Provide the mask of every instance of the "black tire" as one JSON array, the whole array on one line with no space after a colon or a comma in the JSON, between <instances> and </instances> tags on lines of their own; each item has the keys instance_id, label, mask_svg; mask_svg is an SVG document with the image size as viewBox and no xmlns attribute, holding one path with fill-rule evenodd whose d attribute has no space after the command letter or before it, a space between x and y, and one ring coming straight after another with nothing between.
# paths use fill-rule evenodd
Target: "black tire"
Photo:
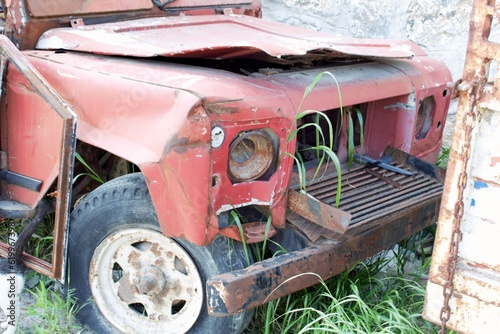
<instances>
[{"instance_id":1,"label":"black tire","mask_svg":"<svg viewBox=\"0 0 500 334\"><path fill-rule=\"evenodd\" d=\"M205 288L206 279L217 274L245 267L246 263L242 245L219 236L207 247L196 246L184 240L173 240L161 235L156 215L142 174L136 173L114 179L93 191L77 206L71 216L68 244L68 283L79 303L89 302L77 315L79 319L97 333L155 333L181 333L189 329L189 333L239 333L246 327L251 311L228 317L213 317L208 315ZM194 317L194 324L190 325L188 320ZM186 323L178 322L178 318L184 319ZM200 297L202 301L197 312ZM195 274L196 270L202 285ZM172 291L186 289L180 292Z\"/></svg>"}]
</instances>

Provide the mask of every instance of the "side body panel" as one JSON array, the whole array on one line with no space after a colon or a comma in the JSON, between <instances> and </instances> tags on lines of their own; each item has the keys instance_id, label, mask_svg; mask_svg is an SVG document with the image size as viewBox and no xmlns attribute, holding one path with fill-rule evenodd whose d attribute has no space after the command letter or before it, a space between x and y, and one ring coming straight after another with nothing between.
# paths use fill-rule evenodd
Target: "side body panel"
<instances>
[{"instance_id":1,"label":"side body panel","mask_svg":"<svg viewBox=\"0 0 500 334\"><path fill-rule=\"evenodd\" d=\"M295 146L286 142L291 129L294 112L285 96L268 84L241 80L239 76L212 70L203 70L181 65L171 65L160 62L119 59L112 60L102 56L34 51L25 53L34 65L73 107L79 116L78 139L94 146L102 148L139 166L146 177L163 231L167 235L186 239L200 245L209 243L218 232L217 213L244 205L255 204L267 205L276 216L275 224L283 226L287 184L289 179L283 176L290 174L291 158L284 155L285 150L293 152ZM229 143L238 133L256 128L269 128L279 135L282 152L278 171L266 182L259 181L233 184L227 179L226 170ZM215 124L224 126L227 138L221 147L211 150L211 129ZM236 116L227 116L232 107L236 110ZM219 182L213 182L214 174L218 176ZM224 105L229 100L233 107Z\"/></svg>"},{"instance_id":2,"label":"side body panel","mask_svg":"<svg viewBox=\"0 0 500 334\"><path fill-rule=\"evenodd\" d=\"M1 188L4 199L14 200L34 208L42 197L48 192L59 172L60 160L62 148L63 121L34 89L25 76L16 70L13 64L10 65L6 81L6 93L8 97L7 107L2 116L4 150L10 153L7 158L7 170L39 180L43 180L42 185L39 191L30 190L14 185L2 184ZM20 131L23 124L28 124L29 131ZM39 163L31 163L35 161Z\"/></svg>"}]
</instances>

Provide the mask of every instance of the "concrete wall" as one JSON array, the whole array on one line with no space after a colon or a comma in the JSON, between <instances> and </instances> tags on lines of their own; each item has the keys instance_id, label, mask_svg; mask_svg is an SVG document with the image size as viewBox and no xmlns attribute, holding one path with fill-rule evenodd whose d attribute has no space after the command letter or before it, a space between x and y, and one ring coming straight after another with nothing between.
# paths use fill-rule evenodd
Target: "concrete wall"
<instances>
[{"instance_id":1,"label":"concrete wall","mask_svg":"<svg viewBox=\"0 0 500 334\"><path fill-rule=\"evenodd\" d=\"M263 15L265 19L283 22L291 25L307 27L314 30L339 34L355 37L409 39L421 46L428 54L445 62L452 72L454 81L461 77L465 55L472 0L382 0L372 1L350 0L263 0Z\"/></svg>"}]
</instances>

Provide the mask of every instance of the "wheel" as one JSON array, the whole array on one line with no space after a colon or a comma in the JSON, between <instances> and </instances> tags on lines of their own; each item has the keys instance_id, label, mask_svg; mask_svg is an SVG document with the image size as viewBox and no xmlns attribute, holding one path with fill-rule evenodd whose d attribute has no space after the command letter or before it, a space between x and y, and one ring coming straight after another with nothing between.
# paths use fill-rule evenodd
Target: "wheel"
<instances>
[{"instance_id":1,"label":"wheel","mask_svg":"<svg viewBox=\"0 0 500 334\"><path fill-rule=\"evenodd\" d=\"M212 317L207 314L205 283L208 278L220 273L243 268L246 264L242 245L222 237L217 237L212 244L206 247L196 246L184 240L174 240L161 234L155 212L142 174L137 173L120 177L103 185L87 195L71 215L68 245L69 287L82 305L89 301L78 314L79 319L97 333L240 333L247 324L251 312L225 317Z\"/></svg>"}]
</instances>

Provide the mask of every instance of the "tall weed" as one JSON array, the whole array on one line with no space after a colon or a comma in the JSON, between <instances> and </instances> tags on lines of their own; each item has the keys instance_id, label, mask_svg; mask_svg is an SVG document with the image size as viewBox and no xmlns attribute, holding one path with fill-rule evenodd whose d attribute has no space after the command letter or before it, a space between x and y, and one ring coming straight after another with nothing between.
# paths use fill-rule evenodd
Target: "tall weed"
<instances>
[{"instance_id":1,"label":"tall weed","mask_svg":"<svg viewBox=\"0 0 500 334\"><path fill-rule=\"evenodd\" d=\"M303 151L308 150L312 150L316 152L316 157L318 161L315 174L309 182L314 180L323 166L329 162L333 163L336 169L338 186L336 193L336 206L339 207L342 185L342 174L340 162L334 150L334 141L335 137L332 122L324 112L316 110L301 110L304 102L309 95L324 76L332 78L336 84L338 97L340 108L340 129L344 118L344 108L342 102L342 96L339 84L334 74L330 72L322 72L315 77L310 85L306 87L295 118L295 125L299 124L302 119L309 115L314 115L314 122L301 124L288 136L287 143L297 139L297 133L311 126L315 132L316 142L314 146L301 149ZM348 117L347 131L348 139L347 147L348 155L348 167L350 170L354 157L354 126L352 113L356 114L360 128L360 144L363 145L364 137L364 130L362 114L359 108L347 109ZM307 185L306 174L304 164L299 149L293 157L297 166L301 192L307 192ZM323 119L327 125L327 133L324 133L320 125L320 119Z\"/></svg>"}]
</instances>

